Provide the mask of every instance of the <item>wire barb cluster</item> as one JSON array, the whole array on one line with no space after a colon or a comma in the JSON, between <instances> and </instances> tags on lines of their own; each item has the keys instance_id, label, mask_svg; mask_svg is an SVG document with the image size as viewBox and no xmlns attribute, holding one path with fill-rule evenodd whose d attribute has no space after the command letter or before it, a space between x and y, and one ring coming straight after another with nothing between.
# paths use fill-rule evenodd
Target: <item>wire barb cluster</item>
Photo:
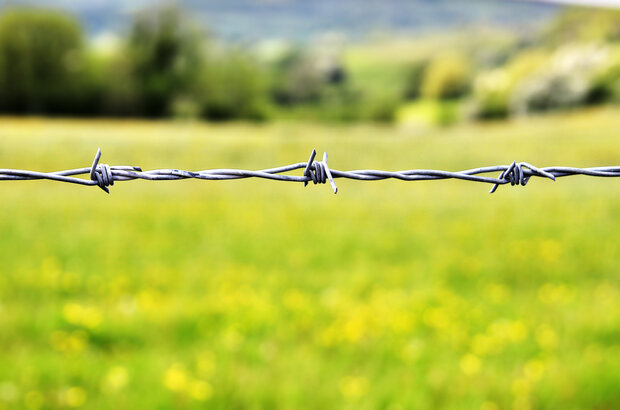
<instances>
[{"instance_id":1,"label":"wire barb cluster","mask_svg":"<svg viewBox=\"0 0 620 410\"><path fill-rule=\"evenodd\" d=\"M117 181L126 181L138 179L159 181L164 180L198 179L205 180L228 180L248 178L260 178L280 181L303 182L305 187L310 181L316 184L329 183L334 193L339 192L334 179L341 178L368 181L391 179L411 181L455 179L493 184L490 193L494 193L500 185L508 184L525 186L532 176L554 180L559 177L582 175L597 177L620 177L620 166L597 167L591 168L557 167L538 168L526 162L477 168L456 172L418 169L399 171L364 170L342 171L331 169L327 163L327 153L324 153L322 161L315 161L316 150L313 150L308 161L257 171L234 169L214 169L198 171L189 171L174 169L163 169L144 171L138 166L111 166L99 163L102 151L98 149L91 166L82 168L45 173L34 171L10 169L0 169L0 181L31 180L51 180L89 186L97 186L109 194L109 188ZM286 173L303 168L302 176L291 175ZM495 172L501 172L498 177L481 175ZM78 178L79 175L88 175L90 179Z\"/></svg>"}]
</instances>

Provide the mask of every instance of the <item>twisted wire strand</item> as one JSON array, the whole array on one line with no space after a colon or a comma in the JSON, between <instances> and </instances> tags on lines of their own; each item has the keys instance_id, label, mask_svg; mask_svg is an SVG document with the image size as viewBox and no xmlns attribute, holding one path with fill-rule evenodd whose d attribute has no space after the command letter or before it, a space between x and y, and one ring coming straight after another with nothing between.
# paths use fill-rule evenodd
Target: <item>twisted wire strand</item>
<instances>
[{"instance_id":1,"label":"twisted wire strand","mask_svg":"<svg viewBox=\"0 0 620 410\"><path fill-rule=\"evenodd\" d=\"M308 161L261 170L217 169L190 171L175 169L160 169L145 171L136 166L111 166L107 164L99 164L102 150L98 149L91 166L87 167L46 173L34 171L11 169L0 169L0 181L33 180L49 180L89 186L98 186L107 193L112 185L117 181L127 181L139 179L155 181L191 179L212 180L231 180L249 178L260 178L280 181L303 182L305 187L310 181L317 185L329 182L334 193L338 191L335 178L343 178L366 181L393 179L408 181L455 179L492 184L491 193L495 192L500 185L526 185L531 177L540 177L554 180L560 177L579 175L598 177L620 177L620 166L595 167L589 168L561 167L556 166L552 167L538 168L526 162L514 162L509 165L498 165L453 172L440 170L418 169L397 171L365 170L342 171L331 169L327 163L328 153L324 153L322 161L315 161L316 150L313 150ZM302 168L304 173L300 176L284 174ZM501 172L498 177L480 175L494 172ZM90 179L77 178L81 175L88 175Z\"/></svg>"}]
</instances>

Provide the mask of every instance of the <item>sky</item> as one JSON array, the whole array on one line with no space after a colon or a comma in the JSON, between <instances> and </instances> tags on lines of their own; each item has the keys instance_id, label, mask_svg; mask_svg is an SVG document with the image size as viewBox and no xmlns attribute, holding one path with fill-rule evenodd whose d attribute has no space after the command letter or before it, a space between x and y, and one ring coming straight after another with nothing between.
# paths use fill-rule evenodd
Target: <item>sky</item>
<instances>
[{"instance_id":1,"label":"sky","mask_svg":"<svg viewBox=\"0 0 620 410\"><path fill-rule=\"evenodd\" d=\"M348 38L357 39L371 36L377 33L395 33L450 29L480 24L516 27L536 24L552 15L557 8L553 5L512 0L200 0L178 0L173 2L190 11L191 16L224 40L249 42L275 38L303 42L325 33L339 33ZM149 8L160 2L156 0L0 0L0 5L33 5L64 9L80 17L89 35L96 36L110 32L117 32L126 28L133 14L142 9Z\"/></svg>"}]
</instances>

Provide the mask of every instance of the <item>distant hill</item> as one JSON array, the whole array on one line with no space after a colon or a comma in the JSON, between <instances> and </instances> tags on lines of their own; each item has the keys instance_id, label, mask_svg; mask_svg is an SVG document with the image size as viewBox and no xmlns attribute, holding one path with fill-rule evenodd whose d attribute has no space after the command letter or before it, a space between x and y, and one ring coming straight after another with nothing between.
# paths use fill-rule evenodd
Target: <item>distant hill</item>
<instances>
[{"instance_id":1,"label":"distant hill","mask_svg":"<svg viewBox=\"0 0 620 410\"><path fill-rule=\"evenodd\" d=\"M354 39L366 37L377 32L388 33L417 32L479 24L499 25L509 27L529 27L540 23L554 14L558 6L509 0L307 0L177 0L178 4L191 11L192 15L211 29L215 34L228 41L255 41L271 38L283 38L294 41L306 41L324 32L337 32ZM1 7L5 8L11 5L34 5L64 9L80 16L89 34L94 35L102 32L122 30L137 10L157 4L156 0L90 0L86 1L64 0L3 0Z\"/></svg>"}]
</instances>

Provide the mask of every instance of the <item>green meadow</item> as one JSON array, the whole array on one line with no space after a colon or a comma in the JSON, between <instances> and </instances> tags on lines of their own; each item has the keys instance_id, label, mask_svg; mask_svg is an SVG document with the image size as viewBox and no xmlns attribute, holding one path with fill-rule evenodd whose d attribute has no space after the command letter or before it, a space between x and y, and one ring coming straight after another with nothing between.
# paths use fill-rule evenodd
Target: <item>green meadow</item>
<instances>
[{"instance_id":1,"label":"green meadow","mask_svg":"<svg viewBox=\"0 0 620 410\"><path fill-rule=\"evenodd\" d=\"M527 187L505 185L489 196L489 185L462 181L409 182L337 180L338 196L328 186L249 179L237 181L116 182L108 196L101 189L44 181L0 182L0 408L50 409L55 408L114 409L160 408L267 409L612 409L620 407L620 180L579 177L531 180ZM0 167L48 171L89 166L98 146L103 150L102 163L155 169L264 168L306 161L313 147L328 154L333 169L462 169L524 160L538 166L564 165L581 166L620 165L619 109L602 109L426 131L382 125L245 124L1 118L0 123Z\"/></svg>"}]
</instances>

